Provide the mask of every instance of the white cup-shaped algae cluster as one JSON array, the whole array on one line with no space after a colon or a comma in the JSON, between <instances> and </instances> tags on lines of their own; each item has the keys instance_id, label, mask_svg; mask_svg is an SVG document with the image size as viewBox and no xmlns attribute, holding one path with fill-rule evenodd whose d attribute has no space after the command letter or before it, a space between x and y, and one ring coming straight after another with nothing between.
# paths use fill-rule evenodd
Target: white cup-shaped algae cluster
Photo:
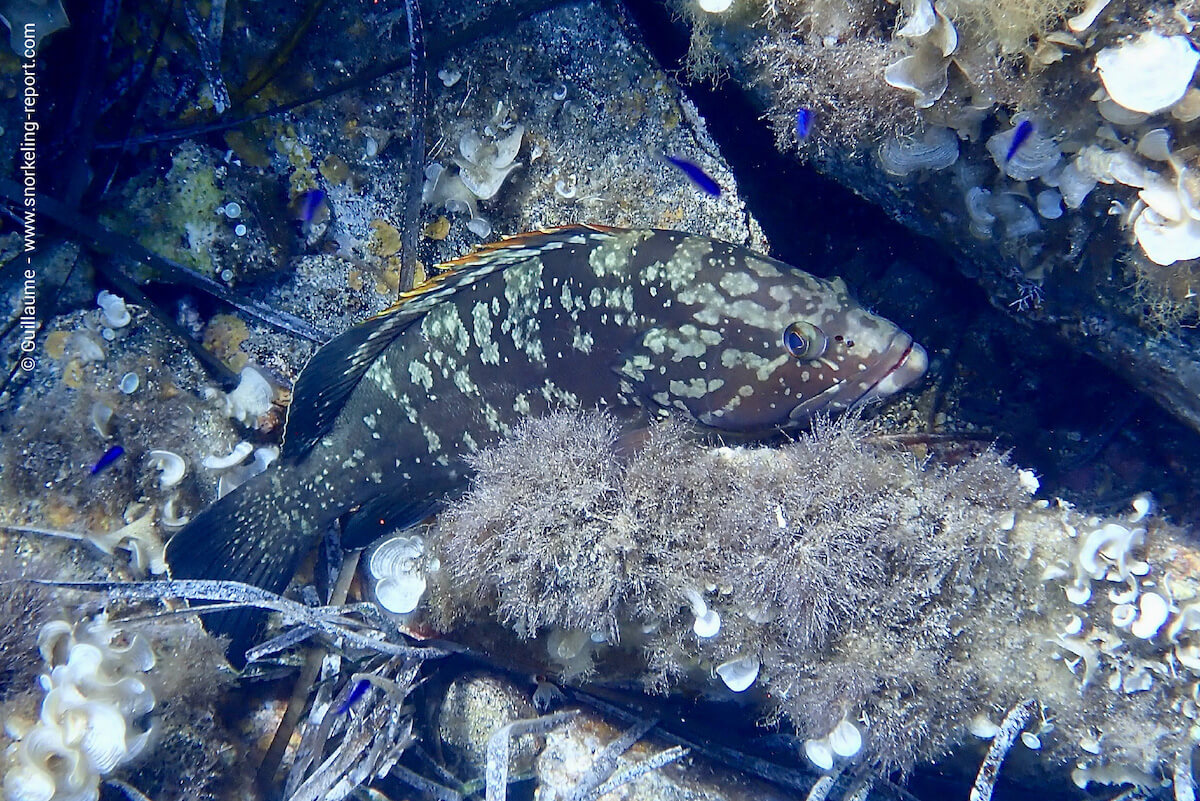
<instances>
[{"instance_id":1,"label":"white cup-shaped algae cluster","mask_svg":"<svg viewBox=\"0 0 1200 801\"><path fill-rule=\"evenodd\" d=\"M1133 499L1133 513L1123 518L1086 518L1079 526L1067 524L1067 530L1075 539L1072 561L1062 560L1044 570L1043 580L1059 583L1067 601L1077 611L1067 619L1054 641L1066 665L1080 679L1081 688L1102 681L1111 691L1129 694L1147 691L1160 681L1196 681L1200 676L1200 643L1193 633L1200 630L1200 603L1180 595L1183 585L1145 559L1151 501L1147 495ZM1187 717L1200 717L1194 704Z\"/></svg>"},{"instance_id":2,"label":"white cup-shaped algae cluster","mask_svg":"<svg viewBox=\"0 0 1200 801\"><path fill-rule=\"evenodd\" d=\"M510 173L522 164L515 160L521 147L525 130L522 125L508 122L499 125L503 135L489 125L484 128L485 137L470 129L459 137L458 155L452 159L458 170L452 172L440 163L427 165L422 193L423 202L443 207L452 212L461 211L469 212L471 218L467 227L478 236L487 237L491 232L491 224L479 214L478 201L489 200L495 196ZM503 116L502 106L497 109L497 117Z\"/></svg>"},{"instance_id":3,"label":"white cup-shaped algae cluster","mask_svg":"<svg viewBox=\"0 0 1200 801\"><path fill-rule=\"evenodd\" d=\"M372 581L376 601L387 611L397 614L409 614L416 610L427 588L426 571L435 571L438 566L435 559L431 564L424 563L425 543L420 535L397 535L385 540L374 548L368 561L367 569Z\"/></svg>"},{"instance_id":4,"label":"white cup-shaped algae cluster","mask_svg":"<svg viewBox=\"0 0 1200 801\"><path fill-rule=\"evenodd\" d=\"M132 318L123 298L105 290L98 292L97 305L100 309L102 322L110 329L119 329L128 325Z\"/></svg>"},{"instance_id":5,"label":"white cup-shaped algae cluster","mask_svg":"<svg viewBox=\"0 0 1200 801\"><path fill-rule=\"evenodd\" d=\"M825 737L818 739L810 739L804 742L804 753L811 763L822 771L832 770L836 758L848 759L857 755L861 750L863 743L862 735L857 726L844 717Z\"/></svg>"},{"instance_id":6,"label":"white cup-shaped algae cluster","mask_svg":"<svg viewBox=\"0 0 1200 801\"><path fill-rule=\"evenodd\" d=\"M238 386L225 396L226 412L232 419L237 420L250 427L256 427L258 420L270 410L274 395L274 391L270 383L261 372L249 365L242 369Z\"/></svg>"},{"instance_id":7,"label":"white cup-shaped algae cluster","mask_svg":"<svg viewBox=\"0 0 1200 801\"><path fill-rule=\"evenodd\" d=\"M719 633L721 625L721 619L719 614L715 609L711 609L697 590L690 589L685 592L693 617L693 632L699 639L710 639Z\"/></svg>"},{"instance_id":8,"label":"white cup-shaped algae cluster","mask_svg":"<svg viewBox=\"0 0 1200 801\"><path fill-rule=\"evenodd\" d=\"M98 797L100 779L145 750L150 732L137 730L135 722L154 709L155 699L142 676L155 666L154 655L146 641L136 634L123 645L117 643L119 632L102 618L74 625L60 620L45 624L39 635L39 648L48 670L39 679L46 693L37 722L28 727L6 720L6 729L16 742L7 752L3 794L8 801L93 801Z\"/></svg>"},{"instance_id":9,"label":"white cup-shaped algae cluster","mask_svg":"<svg viewBox=\"0 0 1200 801\"><path fill-rule=\"evenodd\" d=\"M253 477L264 472L279 457L279 448L275 446L266 446L255 448L250 442L240 441L226 454L211 454L203 458L201 462L202 467L219 473L217 494L220 499ZM253 459L247 463L246 459L253 454Z\"/></svg>"},{"instance_id":10,"label":"white cup-shaped algae cluster","mask_svg":"<svg viewBox=\"0 0 1200 801\"><path fill-rule=\"evenodd\" d=\"M948 86L948 69L950 58L958 48L958 36L954 25L931 0L904 0L901 4L904 23L897 31L896 36L902 40L906 55L886 68L884 76L887 83L912 95L916 108L929 108L941 98Z\"/></svg>"},{"instance_id":11,"label":"white cup-shaped algae cluster","mask_svg":"<svg viewBox=\"0 0 1200 801\"><path fill-rule=\"evenodd\" d=\"M880 148L879 157L883 170L890 175L901 177L923 170L936 171L948 168L957 161L959 154L959 144L957 136L950 128L938 126L930 126L919 137L887 140Z\"/></svg>"},{"instance_id":12,"label":"white cup-shaped algae cluster","mask_svg":"<svg viewBox=\"0 0 1200 801\"><path fill-rule=\"evenodd\" d=\"M1127 186L1134 191L1111 206L1148 260L1162 266L1200 258L1200 170L1187 164L1187 147L1174 154L1165 145L1167 117L1184 124L1200 118L1200 88L1191 86L1200 55L1187 36L1144 30L1093 52L1097 127L1089 121L1067 131L1054 108L1044 108L1038 119L998 116L999 128L986 145L1000 173L1015 183L1041 182L1014 192L1001 191L964 170L959 173L970 232L978 239L991 239L995 233L1014 241L1042 230L1042 220L1057 220L1080 206L1099 183ZM957 137L973 141L981 135L981 123L992 116L996 101L984 91L964 103L945 101L948 65L955 59L970 80L971 56L964 57L953 17L960 8L951 3L948 10L930 0L900 0L900 23L894 41L905 55L885 68L885 82L911 95L916 109L925 109L926 132L916 137L887 140L878 151L884 172L900 178L916 172L946 169L959 157ZM1089 0L1063 29L1041 35L1034 57L1046 66L1063 59L1067 52L1091 50L1097 38L1089 32L1109 5L1109 0ZM1161 145L1153 150L1142 147L1149 127L1157 127L1148 134Z\"/></svg>"},{"instance_id":13,"label":"white cup-shaped algae cluster","mask_svg":"<svg viewBox=\"0 0 1200 801\"><path fill-rule=\"evenodd\" d=\"M1160 266L1200 257L1200 176L1171 151L1168 129L1159 127L1136 137L1136 147L1114 150L1106 147L1099 150L1106 154L1124 153L1119 173L1113 172L1112 180L1140 191L1128 214L1136 240L1147 258ZM1181 121L1190 121L1200 114L1200 94L1190 87L1200 56L1185 35L1166 36L1151 30L1100 51L1094 60L1104 89L1094 96L1102 116L1118 128L1137 126L1157 115L1167 113ZM1092 172L1099 180L1106 180L1102 163Z\"/></svg>"}]
</instances>

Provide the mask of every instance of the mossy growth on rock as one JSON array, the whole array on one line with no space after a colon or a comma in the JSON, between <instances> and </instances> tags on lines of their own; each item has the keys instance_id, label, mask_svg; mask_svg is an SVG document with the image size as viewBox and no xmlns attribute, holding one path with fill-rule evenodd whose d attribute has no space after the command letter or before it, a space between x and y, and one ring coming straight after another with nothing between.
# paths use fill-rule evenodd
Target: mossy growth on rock
<instances>
[{"instance_id":1,"label":"mossy growth on rock","mask_svg":"<svg viewBox=\"0 0 1200 801\"><path fill-rule=\"evenodd\" d=\"M843 716L866 712L884 725L872 727L874 757L891 766L908 765L929 742L910 736L928 710L917 707L941 695L942 665L950 656L953 620L970 612L978 589L973 576L980 563L996 557L1003 534L994 519L1024 497L1014 470L992 451L952 467L924 469L909 453L868 445L861 421L826 422L782 449L709 448L688 439L683 428L670 422L654 428L632 454L618 424L608 417L580 412L528 422L504 447L483 452L475 460L476 476L470 492L442 516L432 538L442 567L438 575L453 591L434 591L436 622L445 627L485 611L523 638L547 636L565 674L590 674L603 652L584 640L633 648L644 662L643 682L657 691L744 657L758 658L774 702L772 714L787 714L804 734L818 737L832 730Z\"/></svg>"},{"instance_id":2,"label":"mossy growth on rock","mask_svg":"<svg viewBox=\"0 0 1200 801\"><path fill-rule=\"evenodd\" d=\"M795 734L808 761L824 771L850 760L880 776L959 751L970 756L1008 710L1024 705L1034 710L1020 743L1044 766L1067 766L1079 787L1115 774L1154 787L1200 739L1200 729L1179 716L1197 716L1191 667L1199 675L1200 584L1180 571L1195 554L1177 530L1148 516L1148 499L1123 516L1087 515L1064 503L1034 499L1038 481L993 451L947 461L922 461L854 416L817 425L781 447L717 447L689 439L686 429L669 421L641 433L598 413L560 413L524 424L500 445L474 456L475 477L466 495L450 504L424 539L428 593L416 613L449 636L567 681L584 679L750 703L747 715Z\"/></svg>"}]
</instances>

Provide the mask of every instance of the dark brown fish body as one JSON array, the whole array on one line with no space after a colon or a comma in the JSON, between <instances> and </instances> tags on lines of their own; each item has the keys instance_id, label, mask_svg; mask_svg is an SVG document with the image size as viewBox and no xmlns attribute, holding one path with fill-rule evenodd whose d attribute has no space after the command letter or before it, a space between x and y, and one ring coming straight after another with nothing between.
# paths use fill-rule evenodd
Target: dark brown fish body
<instances>
[{"instance_id":1,"label":"dark brown fish body","mask_svg":"<svg viewBox=\"0 0 1200 801\"><path fill-rule=\"evenodd\" d=\"M375 533L418 518L467 478L464 456L495 441L522 420L553 408L638 407L652 414L682 414L711 430L758 437L804 424L815 411L834 411L894 393L924 372L925 352L895 325L862 309L839 282L824 281L737 246L679 232L572 227L516 237L447 265L454 268L407 295L396 308L337 337L314 356L296 384L280 466L218 502L172 540L167 553L175 577L230 578L280 591L321 532L335 517L356 510L347 544L358 545Z\"/></svg>"}]
</instances>

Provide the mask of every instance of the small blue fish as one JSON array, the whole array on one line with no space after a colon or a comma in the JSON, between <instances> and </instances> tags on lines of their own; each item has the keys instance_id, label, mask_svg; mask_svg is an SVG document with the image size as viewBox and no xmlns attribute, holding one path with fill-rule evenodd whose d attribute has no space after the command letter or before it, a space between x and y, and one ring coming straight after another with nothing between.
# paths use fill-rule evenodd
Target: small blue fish
<instances>
[{"instance_id":1,"label":"small blue fish","mask_svg":"<svg viewBox=\"0 0 1200 801\"><path fill-rule=\"evenodd\" d=\"M708 195L715 197L719 197L721 193L721 186L700 167L694 163L682 157L668 155L664 157L685 175L691 182Z\"/></svg>"},{"instance_id":2,"label":"small blue fish","mask_svg":"<svg viewBox=\"0 0 1200 801\"><path fill-rule=\"evenodd\" d=\"M801 108L796 112L795 129L796 137L798 143L807 139L811 132L815 116L814 112L810 109L806 108Z\"/></svg>"},{"instance_id":3,"label":"small blue fish","mask_svg":"<svg viewBox=\"0 0 1200 801\"><path fill-rule=\"evenodd\" d=\"M370 683L367 679L362 679L356 683L344 702L338 708L336 714L340 715L347 713L349 709L357 700L363 696Z\"/></svg>"},{"instance_id":4,"label":"small blue fish","mask_svg":"<svg viewBox=\"0 0 1200 801\"><path fill-rule=\"evenodd\" d=\"M1009 146L1004 160L1006 164L1011 160L1018 150L1028 139L1034 131L1034 125L1029 119L1023 119L1017 124L1013 137Z\"/></svg>"},{"instance_id":5,"label":"small blue fish","mask_svg":"<svg viewBox=\"0 0 1200 801\"><path fill-rule=\"evenodd\" d=\"M124 448L118 445L115 445L108 449L96 463L92 467L90 471L90 475L95 475L111 465L121 456L124 454Z\"/></svg>"},{"instance_id":6,"label":"small blue fish","mask_svg":"<svg viewBox=\"0 0 1200 801\"><path fill-rule=\"evenodd\" d=\"M308 223L312 221L318 210L325 200L326 194L322 189L314 189L303 193L297 201L296 210L297 218L304 222Z\"/></svg>"}]
</instances>

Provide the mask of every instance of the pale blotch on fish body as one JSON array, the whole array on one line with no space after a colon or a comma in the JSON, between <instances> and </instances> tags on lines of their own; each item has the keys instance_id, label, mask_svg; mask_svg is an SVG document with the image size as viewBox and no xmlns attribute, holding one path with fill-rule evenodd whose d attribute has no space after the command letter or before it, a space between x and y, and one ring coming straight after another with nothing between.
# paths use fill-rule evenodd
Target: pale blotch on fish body
<instances>
[{"instance_id":1,"label":"pale blotch on fish body","mask_svg":"<svg viewBox=\"0 0 1200 801\"><path fill-rule=\"evenodd\" d=\"M893 393L919 377L925 369L925 353L899 327L858 307L839 281L827 282L731 244L679 232L575 227L517 237L449 264L452 269L405 296L395 309L341 335L319 351L297 381L280 465L219 502L172 539L167 553L176 577L238 579L279 591L299 559L333 517L352 511L345 539L352 547L387 528L424 516L445 494L460 488L469 470L463 458L507 434L522 420L558 408L640 408L652 416L677 413L722 433L757 436L802 425L817 411L834 411ZM811 348L802 332L815 332Z\"/></svg>"}]
</instances>

